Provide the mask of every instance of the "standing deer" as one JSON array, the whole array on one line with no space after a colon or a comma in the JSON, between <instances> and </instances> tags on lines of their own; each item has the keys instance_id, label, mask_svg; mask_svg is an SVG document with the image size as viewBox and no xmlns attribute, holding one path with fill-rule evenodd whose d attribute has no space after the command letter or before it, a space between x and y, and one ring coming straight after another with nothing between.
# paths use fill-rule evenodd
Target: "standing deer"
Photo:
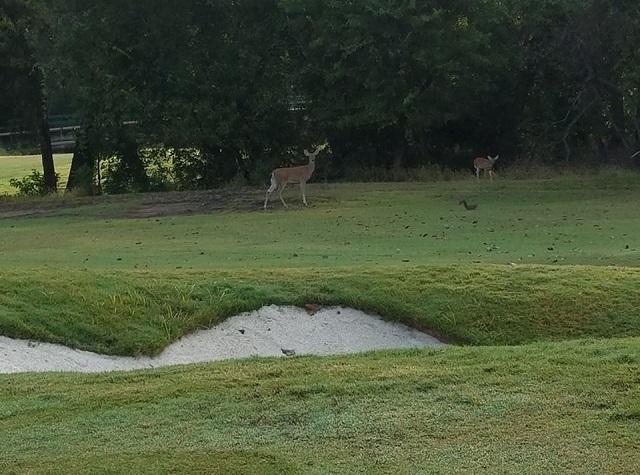
<instances>
[{"instance_id":1,"label":"standing deer","mask_svg":"<svg viewBox=\"0 0 640 475\"><path fill-rule=\"evenodd\" d=\"M304 153L309 159L309 164L302 166L278 168L271 173L271 186L267 191L264 206L265 211L266 209L270 193L276 190L285 208L289 208L282 197L282 193L288 183L299 183L304 205L307 206L305 191L306 183L310 178L315 168L315 163L316 157L322 148L318 146L313 153L308 152L305 148Z\"/></svg>"},{"instance_id":2,"label":"standing deer","mask_svg":"<svg viewBox=\"0 0 640 475\"><path fill-rule=\"evenodd\" d=\"M494 164L499 159L499 154L494 157L488 156L488 158L480 157L476 158L473 163L476 171L476 176L479 182L479 175L481 170L483 170L485 178L488 170L491 182L492 182L493 168Z\"/></svg>"}]
</instances>

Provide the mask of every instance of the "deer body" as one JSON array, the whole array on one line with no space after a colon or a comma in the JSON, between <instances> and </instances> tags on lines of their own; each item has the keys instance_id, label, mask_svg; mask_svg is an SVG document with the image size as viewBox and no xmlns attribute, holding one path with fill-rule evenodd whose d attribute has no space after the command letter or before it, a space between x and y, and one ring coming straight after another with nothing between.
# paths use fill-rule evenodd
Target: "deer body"
<instances>
[{"instance_id":1,"label":"deer body","mask_svg":"<svg viewBox=\"0 0 640 475\"><path fill-rule=\"evenodd\" d=\"M289 208L282 197L282 193L288 183L299 184L303 200L304 205L307 206L305 190L307 181L309 180L315 169L315 159L320 150L319 146L313 153L304 150L305 155L309 158L308 164L303 166L276 168L271 174L271 185L266 194L264 208L266 211L269 196L272 192L277 191L281 201L285 208Z\"/></svg>"},{"instance_id":2,"label":"deer body","mask_svg":"<svg viewBox=\"0 0 640 475\"><path fill-rule=\"evenodd\" d=\"M473 163L476 171L476 177L479 182L479 175L481 170L483 170L485 178L488 170L491 182L492 182L493 168L495 163L499 157L499 155L494 156L496 157L487 156L487 158L481 157L476 158Z\"/></svg>"}]
</instances>

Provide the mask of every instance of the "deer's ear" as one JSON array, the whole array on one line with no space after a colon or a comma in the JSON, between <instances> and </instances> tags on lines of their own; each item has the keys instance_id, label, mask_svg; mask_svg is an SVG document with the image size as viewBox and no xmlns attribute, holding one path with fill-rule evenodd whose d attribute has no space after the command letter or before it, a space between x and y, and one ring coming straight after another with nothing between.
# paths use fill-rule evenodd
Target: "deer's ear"
<instances>
[{"instance_id":1,"label":"deer's ear","mask_svg":"<svg viewBox=\"0 0 640 475\"><path fill-rule=\"evenodd\" d=\"M307 151L309 150L304 149L304 154L307 156L311 156L311 154Z\"/></svg>"},{"instance_id":2,"label":"deer's ear","mask_svg":"<svg viewBox=\"0 0 640 475\"><path fill-rule=\"evenodd\" d=\"M496 155L494 159L494 161L498 159L499 157L499 155Z\"/></svg>"}]
</instances>

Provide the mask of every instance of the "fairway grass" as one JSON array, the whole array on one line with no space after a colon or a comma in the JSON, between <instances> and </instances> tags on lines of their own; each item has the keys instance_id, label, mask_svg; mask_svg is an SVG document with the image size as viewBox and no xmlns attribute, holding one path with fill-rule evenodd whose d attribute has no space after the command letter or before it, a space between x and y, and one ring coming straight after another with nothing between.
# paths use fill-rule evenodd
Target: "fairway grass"
<instances>
[{"instance_id":1,"label":"fairway grass","mask_svg":"<svg viewBox=\"0 0 640 475\"><path fill-rule=\"evenodd\" d=\"M3 473L211 473L260 474L569 473L635 473L640 452L640 358L639 338L534 344L514 347L453 348L442 350L385 351L354 356L243 360L128 373L96 375L64 374L0 375L0 409L3 449L0 465Z\"/></svg>"},{"instance_id":2,"label":"fairway grass","mask_svg":"<svg viewBox=\"0 0 640 475\"><path fill-rule=\"evenodd\" d=\"M639 175L613 173L595 176L481 183L470 180L438 183L313 185L307 188L308 209L300 206L297 190L290 190L288 211L275 203L266 213L260 209L265 190L238 190L245 207L224 210L192 198L196 211L189 215L172 214L172 204L155 195L27 202L7 198L0 203L0 255L5 269L0 274L0 335L51 342L112 355L155 355L182 335L267 304L349 306L431 332L454 345L443 350L386 351L348 356L240 360L125 373L0 375L0 473L195 473L268 474L564 473L636 473L640 456L640 225L637 212L640 195ZM142 204L150 201L158 215L138 217ZM479 207L469 212L457 202L462 196Z\"/></svg>"},{"instance_id":3,"label":"fairway grass","mask_svg":"<svg viewBox=\"0 0 640 475\"><path fill-rule=\"evenodd\" d=\"M162 195L135 195L113 200L108 197L83 202L87 205L63 208L63 200L43 200L43 206L59 203L60 209L45 216L0 219L0 257L9 269L65 268L131 270L139 269L154 270L181 269L188 270L371 267L400 265L467 264L474 263L621 266L640 266L640 225L637 208L640 197L640 175L626 175L619 178L564 179L495 183L491 186L473 181L427 184L358 184L316 185L309 189L310 208L301 207L299 195L292 189L291 208L285 211L279 202L266 212L262 211L264 191L247 189L236 192L252 205L239 211L215 211L199 214L194 212L211 206L211 198L193 202L191 215L171 215L172 204L163 202ZM149 208L155 198L159 203L153 216L140 218L136 212L143 203ZM477 204L478 210L468 212L458 202L460 194ZM184 200L189 194L177 194L176 200Z\"/></svg>"}]
</instances>

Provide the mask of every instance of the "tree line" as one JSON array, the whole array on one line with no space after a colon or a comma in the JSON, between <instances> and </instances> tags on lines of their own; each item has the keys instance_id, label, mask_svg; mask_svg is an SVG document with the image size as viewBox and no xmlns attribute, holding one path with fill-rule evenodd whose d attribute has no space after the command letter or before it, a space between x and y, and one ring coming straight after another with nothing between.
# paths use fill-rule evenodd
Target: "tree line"
<instances>
[{"instance_id":1,"label":"tree line","mask_svg":"<svg viewBox=\"0 0 640 475\"><path fill-rule=\"evenodd\" d=\"M111 192L159 190L169 182L179 189L212 188L236 180L250 184L263 183L273 167L299 162L301 148L326 141L331 153L323 165L326 178L339 179L366 167L409 168L429 164L452 168L467 167L474 156L500 153L501 162L583 163L588 161L633 163L640 144L640 6L636 0L236 0L135 0L0 0L0 126L29 130L42 151L46 186L56 188L46 117L51 112L77 113L80 123L68 187L87 186L100 168L107 172Z\"/></svg>"}]
</instances>

